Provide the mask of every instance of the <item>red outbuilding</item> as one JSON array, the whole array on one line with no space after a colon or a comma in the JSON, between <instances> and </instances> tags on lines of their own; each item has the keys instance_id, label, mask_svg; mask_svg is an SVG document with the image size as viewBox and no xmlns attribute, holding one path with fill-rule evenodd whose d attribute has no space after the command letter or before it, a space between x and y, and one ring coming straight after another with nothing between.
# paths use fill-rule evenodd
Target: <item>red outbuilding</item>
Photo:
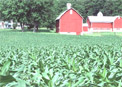
<instances>
[{"instance_id":1,"label":"red outbuilding","mask_svg":"<svg viewBox=\"0 0 122 87\"><path fill-rule=\"evenodd\" d=\"M122 17L118 16L116 16L116 20L115 18L113 25L115 33L116 32L122 32Z\"/></svg>"},{"instance_id":2,"label":"red outbuilding","mask_svg":"<svg viewBox=\"0 0 122 87\"><path fill-rule=\"evenodd\" d=\"M83 26L83 31L84 33L88 33L89 32L88 28L88 24L86 23L84 23Z\"/></svg>"},{"instance_id":3,"label":"red outbuilding","mask_svg":"<svg viewBox=\"0 0 122 87\"><path fill-rule=\"evenodd\" d=\"M71 4L69 2L67 5L67 10L60 14L56 19L56 31L57 33L66 34L73 34L78 35L82 34L83 26L83 17L81 16L80 15L75 9L71 8Z\"/></svg>"},{"instance_id":4,"label":"red outbuilding","mask_svg":"<svg viewBox=\"0 0 122 87\"><path fill-rule=\"evenodd\" d=\"M114 20L115 22L116 17L112 16L103 16L103 15L100 11L97 16L88 16L87 21L89 30L93 32L112 32L114 28L113 26Z\"/></svg>"}]
</instances>

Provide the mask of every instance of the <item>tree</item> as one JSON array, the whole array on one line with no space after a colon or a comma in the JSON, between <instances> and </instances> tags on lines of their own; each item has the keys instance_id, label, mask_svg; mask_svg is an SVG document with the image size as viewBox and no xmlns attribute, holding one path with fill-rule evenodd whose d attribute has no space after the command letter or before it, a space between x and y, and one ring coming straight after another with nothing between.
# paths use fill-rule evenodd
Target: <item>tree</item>
<instances>
[{"instance_id":1,"label":"tree","mask_svg":"<svg viewBox=\"0 0 122 87\"><path fill-rule=\"evenodd\" d=\"M43 26L47 27L47 29L53 29L55 26L55 21L57 12L56 7L57 9L57 0L49 0L48 6L50 6L48 8L50 9L47 9L47 13L45 14L48 14L44 16L46 16L45 19L45 24Z\"/></svg>"},{"instance_id":2,"label":"tree","mask_svg":"<svg viewBox=\"0 0 122 87\"><path fill-rule=\"evenodd\" d=\"M122 0L111 0L113 1L107 0L105 4L104 2L104 5L103 10L102 10L105 15L109 16L114 15L112 16L122 15L122 3L121 5L122 1Z\"/></svg>"},{"instance_id":3,"label":"tree","mask_svg":"<svg viewBox=\"0 0 122 87\"><path fill-rule=\"evenodd\" d=\"M34 25L33 33L34 32L38 31L39 24L42 28L44 26L48 26L50 22L51 23L54 22L50 19L54 18L53 15L54 17L53 12L53 7L52 9L53 4L53 0L29 0L27 6L29 9L27 13L27 19L30 23Z\"/></svg>"}]
</instances>

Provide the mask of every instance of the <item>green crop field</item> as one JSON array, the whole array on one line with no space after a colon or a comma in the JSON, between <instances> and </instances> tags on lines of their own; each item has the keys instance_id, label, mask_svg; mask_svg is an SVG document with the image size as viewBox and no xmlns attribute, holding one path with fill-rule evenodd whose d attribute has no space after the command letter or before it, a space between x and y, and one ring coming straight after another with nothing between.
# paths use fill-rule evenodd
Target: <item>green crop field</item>
<instances>
[{"instance_id":1,"label":"green crop field","mask_svg":"<svg viewBox=\"0 0 122 87\"><path fill-rule=\"evenodd\" d=\"M26 32L22 32L15 30L0 30L0 87L122 87L122 37L122 33L100 33L86 34L82 36L68 35L61 35L56 33L50 32L39 32L35 33L27 31Z\"/></svg>"}]
</instances>

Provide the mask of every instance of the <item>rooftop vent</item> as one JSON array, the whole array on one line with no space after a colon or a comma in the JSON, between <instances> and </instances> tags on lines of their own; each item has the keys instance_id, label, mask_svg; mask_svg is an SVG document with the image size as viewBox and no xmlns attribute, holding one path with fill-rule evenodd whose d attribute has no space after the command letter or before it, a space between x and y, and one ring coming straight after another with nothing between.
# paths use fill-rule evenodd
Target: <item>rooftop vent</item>
<instances>
[{"instance_id":1,"label":"rooftop vent","mask_svg":"<svg viewBox=\"0 0 122 87\"><path fill-rule=\"evenodd\" d=\"M103 15L102 11L101 13L100 11L97 15L97 16L102 17Z\"/></svg>"},{"instance_id":2,"label":"rooftop vent","mask_svg":"<svg viewBox=\"0 0 122 87\"><path fill-rule=\"evenodd\" d=\"M71 9L71 3L67 3L67 9Z\"/></svg>"}]
</instances>

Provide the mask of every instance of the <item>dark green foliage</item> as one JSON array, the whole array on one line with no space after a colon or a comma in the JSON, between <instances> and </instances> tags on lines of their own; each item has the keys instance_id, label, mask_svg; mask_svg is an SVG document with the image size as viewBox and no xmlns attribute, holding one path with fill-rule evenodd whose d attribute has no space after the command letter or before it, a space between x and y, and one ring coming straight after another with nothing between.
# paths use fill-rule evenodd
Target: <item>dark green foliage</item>
<instances>
[{"instance_id":1,"label":"dark green foliage","mask_svg":"<svg viewBox=\"0 0 122 87\"><path fill-rule=\"evenodd\" d=\"M122 1L122 0L111 0L113 1L109 0L104 4L104 6L103 10L102 10L104 14L110 16L108 15L113 15L114 16L118 15L122 16L122 3L121 5Z\"/></svg>"}]
</instances>

